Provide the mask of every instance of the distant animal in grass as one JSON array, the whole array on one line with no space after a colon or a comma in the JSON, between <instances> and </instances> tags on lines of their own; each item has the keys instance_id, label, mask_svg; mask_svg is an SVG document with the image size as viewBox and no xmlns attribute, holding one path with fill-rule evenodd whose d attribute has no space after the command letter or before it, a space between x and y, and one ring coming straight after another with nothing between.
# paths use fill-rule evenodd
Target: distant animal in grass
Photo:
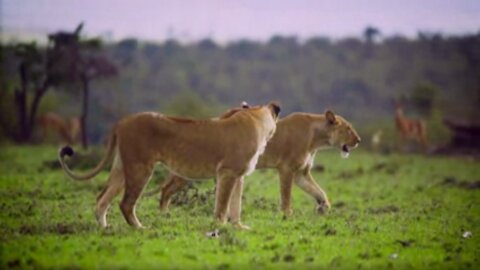
<instances>
[{"instance_id":1,"label":"distant animal in grass","mask_svg":"<svg viewBox=\"0 0 480 270\"><path fill-rule=\"evenodd\" d=\"M69 144L74 144L79 142L81 130L81 123L79 117L74 117L66 119L57 114L52 112L48 112L40 116L38 120L39 127L41 131L41 136L43 141L47 140L49 134L53 134L58 137L63 141Z\"/></svg>"},{"instance_id":2,"label":"distant animal in grass","mask_svg":"<svg viewBox=\"0 0 480 270\"><path fill-rule=\"evenodd\" d=\"M371 137L371 147L374 152L378 152L379 151L382 140L383 131L381 130L377 130Z\"/></svg>"},{"instance_id":3,"label":"distant animal in grass","mask_svg":"<svg viewBox=\"0 0 480 270\"><path fill-rule=\"evenodd\" d=\"M427 128L425 123L423 120L407 118L404 114L403 106L399 102L395 102L395 120L396 126L400 139L400 148L405 151L405 144L409 141L414 141L421 145L423 151L428 151L427 132Z\"/></svg>"}]
</instances>

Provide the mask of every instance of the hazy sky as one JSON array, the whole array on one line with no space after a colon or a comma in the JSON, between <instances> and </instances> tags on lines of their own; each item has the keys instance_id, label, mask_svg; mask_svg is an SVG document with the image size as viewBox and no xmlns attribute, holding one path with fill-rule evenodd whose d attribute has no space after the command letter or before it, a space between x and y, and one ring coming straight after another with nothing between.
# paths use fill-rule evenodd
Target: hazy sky
<instances>
[{"instance_id":1,"label":"hazy sky","mask_svg":"<svg viewBox=\"0 0 480 270\"><path fill-rule=\"evenodd\" d=\"M293 35L303 38L321 35L335 38L360 35L368 24L379 28L385 35L400 34L414 37L419 30L452 34L477 33L480 29L480 0L401 0L397 1L385 0L311 0L251 0L245 1L213 0L82 0L0 0L0 8L1 22L4 32L23 32L46 33L59 30L73 30L80 21L85 21L84 32L91 36L101 35L119 39L127 37L134 37L151 40L163 40L169 36L189 41L210 37L218 41L224 41L243 38L266 40L274 34Z\"/></svg>"}]
</instances>

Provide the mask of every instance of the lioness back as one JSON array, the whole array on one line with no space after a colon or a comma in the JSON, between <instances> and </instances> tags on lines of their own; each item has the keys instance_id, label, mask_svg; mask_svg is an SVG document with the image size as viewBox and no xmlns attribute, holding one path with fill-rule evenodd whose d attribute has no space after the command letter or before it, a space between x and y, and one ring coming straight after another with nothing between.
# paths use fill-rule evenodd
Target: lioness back
<instances>
[{"instance_id":1,"label":"lioness back","mask_svg":"<svg viewBox=\"0 0 480 270\"><path fill-rule=\"evenodd\" d=\"M215 176L218 164L228 158L240 163L245 163L249 157L253 156L256 150L256 139L248 127L243 130L238 127L242 126L249 127L253 125L251 119L245 113L238 113L227 119L220 119L196 120L166 116L162 114L149 112L136 114L123 119L117 126L116 132L118 136L120 153L131 153L122 157L122 160L142 160L154 158L156 162L161 162L177 174L193 179L201 179ZM237 147L239 142L243 142L241 148Z\"/></svg>"}]
</instances>

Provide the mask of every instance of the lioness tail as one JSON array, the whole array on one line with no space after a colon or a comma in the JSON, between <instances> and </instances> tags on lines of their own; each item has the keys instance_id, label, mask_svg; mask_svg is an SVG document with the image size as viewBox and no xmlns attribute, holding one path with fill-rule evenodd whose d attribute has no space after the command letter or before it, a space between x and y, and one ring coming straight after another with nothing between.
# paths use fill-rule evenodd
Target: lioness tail
<instances>
[{"instance_id":1,"label":"lioness tail","mask_svg":"<svg viewBox=\"0 0 480 270\"><path fill-rule=\"evenodd\" d=\"M113 155L116 143L116 136L114 130L110 136L106 155L103 158L95 168L91 171L85 174L81 175L76 175L68 166L65 162L64 158L67 154L67 156L74 156L74 150L70 146L66 146L58 150L58 158L61 165L65 173L71 178L75 180L88 180L97 175L108 163Z\"/></svg>"}]
</instances>

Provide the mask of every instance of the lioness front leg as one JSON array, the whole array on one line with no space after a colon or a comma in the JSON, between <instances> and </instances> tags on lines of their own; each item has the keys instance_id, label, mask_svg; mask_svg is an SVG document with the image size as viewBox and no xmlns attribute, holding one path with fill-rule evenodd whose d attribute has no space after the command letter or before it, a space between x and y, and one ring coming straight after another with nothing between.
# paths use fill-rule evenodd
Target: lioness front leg
<instances>
[{"instance_id":1,"label":"lioness front leg","mask_svg":"<svg viewBox=\"0 0 480 270\"><path fill-rule=\"evenodd\" d=\"M244 177L240 177L236 182L235 186L234 186L230 201L228 210L229 212L230 221L233 225L234 227L238 229L248 230L251 228L250 227L242 224L240 220L241 218L242 202L242 198L244 181Z\"/></svg>"},{"instance_id":2,"label":"lioness front leg","mask_svg":"<svg viewBox=\"0 0 480 270\"><path fill-rule=\"evenodd\" d=\"M310 195L316 200L317 204L317 212L321 214L326 213L331 207L330 203L326 194L320 186L316 182L312 176L309 169L305 169L305 170L298 173L295 178L295 183L304 191Z\"/></svg>"},{"instance_id":3,"label":"lioness front leg","mask_svg":"<svg viewBox=\"0 0 480 270\"><path fill-rule=\"evenodd\" d=\"M281 210L284 214L285 217L289 217L293 214L293 210L291 208L291 193L294 174L294 173L287 169L286 169L279 171L280 175L280 182L281 204Z\"/></svg>"},{"instance_id":4,"label":"lioness front leg","mask_svg":"<svg viewBox=\"0 0 480 270\"><path fill-rule=\"evenodd\" d=\"M167 212L171 199L172 196L183 188L187 185L187 181L184 179L176 175L172 174L171 175L167 181L163 186L161 190L160 207L161 212Z\"/></svg>"},{"instance_id":5,"label":"lioness front leg","mask_svg":"<svg viewBox=\"0 0 480 270\"><path fill-rule=\"evenodd\" d=\"M217 178L216 188L215 205L214 215L217 221L221 225L227 224L227 212L230 202L233 189L240 177L227 170L223 170L218 173Z\"/></svg>"}]
</instances>

